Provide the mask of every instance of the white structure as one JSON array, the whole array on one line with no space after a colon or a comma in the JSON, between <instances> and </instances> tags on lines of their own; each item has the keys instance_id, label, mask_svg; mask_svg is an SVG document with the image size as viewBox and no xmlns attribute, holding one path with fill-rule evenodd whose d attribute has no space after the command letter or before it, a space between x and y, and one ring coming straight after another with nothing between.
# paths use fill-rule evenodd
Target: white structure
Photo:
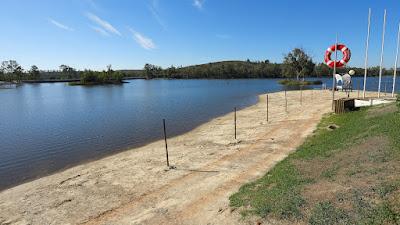
<instances>
[{"instance_id":1,"label":"white structure","mask_svg":"<svg viewBox=\"0 0 400 225\"><path fill-rule=\"evenodd\" d=\"M363 88L363 98L367 97L366 96L366 85L368 66L368 51L369 45L370 33L371 15L371 8L369 8L368 21L368 27L366 43L365 58L365 63L364 65L365 69L364 73Z\"/></svg>"},{"instance_id":2,"label":"white structure","mask_svg":"<svg viewBox=\"0 0 400 225\"><path fill-rule=\"evenodd\" d=\"M339 74L335 74L336 85L335 85L338 90L342 90L343 88L343 80L341 75Z\"/></svg>"},{"instance_id":3,"label":"white structure","mask_svg":"<svg viewBox=\"0 0 400 225\"><path fill-rule=\"evenodd\" d=\"M398 57L399 52L400 36L400 24L399 22L398 32L397 41L397 45L395 61L394 70L393 82L392 91L392 97L394 97L395 88L396 82L397 69Z\"/></svg>"},{"instance_id":4,"label":"white structure","mask_svg":"<svg viewBox=\"0 0 400 225\"><path fill-rule=\"evenodd\" d=\"M386 22L386 10L385 8L384 13L383 29L382 36L381 54L380 61L379 77L378 88L378 98L380 97L381 87L382 74L383 64L384 46L385 42L385 38Z\"/></svg>"},{"instance_id":5,"label":"white structure","mask_svg":"<svg viewBox=\"0 0 400 225\"><path fill-rule=\"evenodd\" d=\"M336 85L336 89L339 90L346 90L344 91L351 90L352 88L352 79L350 75L348 74L341 75L339 74L335 74Z\"/></svg>"}]
</instances>

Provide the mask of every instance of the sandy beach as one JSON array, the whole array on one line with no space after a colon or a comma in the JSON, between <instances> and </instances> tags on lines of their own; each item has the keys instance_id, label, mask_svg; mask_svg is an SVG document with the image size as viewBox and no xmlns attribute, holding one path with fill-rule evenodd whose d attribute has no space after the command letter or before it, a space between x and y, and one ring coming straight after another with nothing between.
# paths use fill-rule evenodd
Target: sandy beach
<instances>
[{"instance_id":1,"label":"sandy beach","mask_svg":"<svg viewBox=\"0 0 400 225\"><path fill-rule=\"evenodd\" d=\"M261 176L300 145L308 135L312 134L322 116L331 111L331 92L327 90L302 90L302 99L300 103L300 91L287 91L288 111L285 113L285 103L284 92L273 93L269 94L269 119L267 123L266 95L260 95L258 103L237 112L237 140L234 139L233 113L226 114L201 125L189 132L168 140L170 164L177 168L168 170L166 166L164 140L157 141L144 146L71 168L0 192L0 224L108 224L245 224L238 213L229 208L229 196L243 184ZM336 91L336 97L344 97L345 93ZM353 92L350 97L357 97L357 92Z\"/></svg>"}]
</instances>

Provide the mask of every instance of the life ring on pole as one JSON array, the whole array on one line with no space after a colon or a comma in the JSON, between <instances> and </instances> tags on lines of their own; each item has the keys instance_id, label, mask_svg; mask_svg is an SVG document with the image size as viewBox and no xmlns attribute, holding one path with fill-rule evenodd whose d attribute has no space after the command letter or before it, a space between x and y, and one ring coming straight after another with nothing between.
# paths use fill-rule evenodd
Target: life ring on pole
<instances>
[{"instance_id":1,"label":"life ring on pole","mask_svg":"<svg viewBox=\"0 0 400 225\"><path fill-rule=\"evenodd\" d=\"M331 68L334 68L335 62L336 64L336 68L342 67L346 65L350 60L351 56L351 52L349 48L348 48L343 44L337 44L337 50L339 50L342 52L343 56L343 57L341 60L337 61L335 61L331 59L332 53L334 53L336 50L335 45L333 45L326 50L324 60L327 65Z\"/></svg>"}]
</instances>

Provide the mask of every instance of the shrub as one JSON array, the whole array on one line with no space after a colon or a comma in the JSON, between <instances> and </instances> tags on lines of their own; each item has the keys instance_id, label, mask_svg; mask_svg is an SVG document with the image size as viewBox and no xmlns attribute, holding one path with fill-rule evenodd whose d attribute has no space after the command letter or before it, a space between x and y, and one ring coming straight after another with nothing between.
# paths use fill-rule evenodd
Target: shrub
<instances>
[{"instance_id":1,"label":"shrub","mask_svg":"<svg viewBox=\"0 0 400 225\"><path fill-rule=\"evenodd\" d=\"M119 71L111 71L113 70L98 72L89 70L85 70L85 71L81 73L80 79L80 83L78 84L113 84L122 83L122 80L124 76L124 74Z\"/></svg>"}]
</instances>

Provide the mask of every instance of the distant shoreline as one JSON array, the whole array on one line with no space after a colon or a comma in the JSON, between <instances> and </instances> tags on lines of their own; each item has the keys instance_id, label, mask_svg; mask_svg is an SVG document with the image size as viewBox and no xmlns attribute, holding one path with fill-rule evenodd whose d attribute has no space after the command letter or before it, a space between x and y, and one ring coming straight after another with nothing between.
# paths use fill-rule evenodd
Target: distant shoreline
<instances>
[{"instance_id":1,"label":"distant shoreline","mask_svg":"<svg viewBox=\"0 0 400 225\"><path fill-rule=\"evenodd\" d=\"M79 82L82 80L80 79L47 79L45 80L23 80L20 82L25 83L58 83L75 82ZM142 79L146 79L143 77L127 77L122 80L129 80Z\"/></svg>"}]
</instances>

